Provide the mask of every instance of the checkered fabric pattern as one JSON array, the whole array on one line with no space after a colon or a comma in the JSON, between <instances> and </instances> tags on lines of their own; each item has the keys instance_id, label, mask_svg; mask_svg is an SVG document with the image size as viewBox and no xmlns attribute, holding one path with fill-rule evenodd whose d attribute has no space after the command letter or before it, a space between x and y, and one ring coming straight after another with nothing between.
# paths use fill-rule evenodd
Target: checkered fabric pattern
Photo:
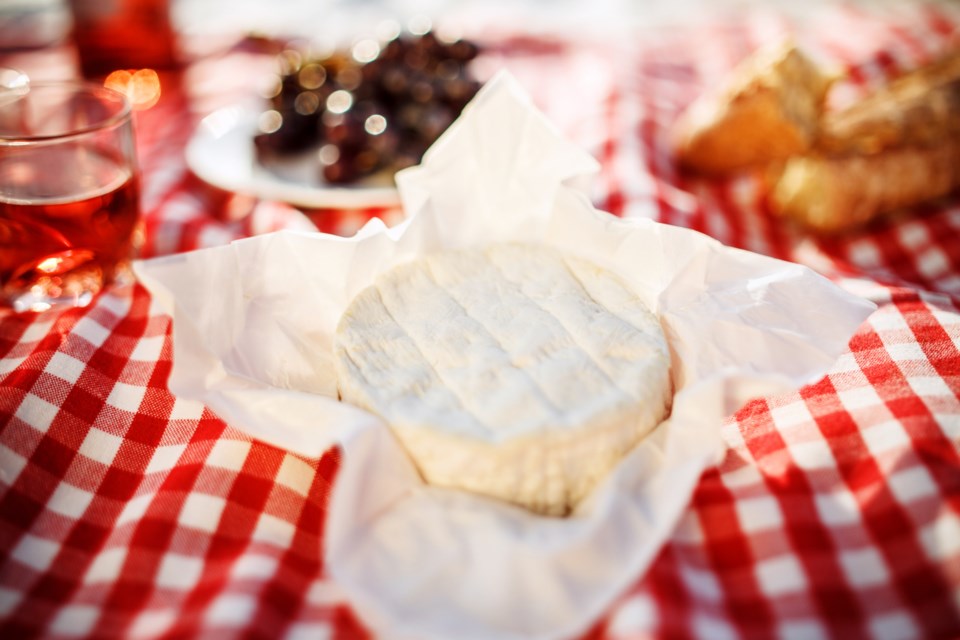
<instances>
[{"instance_id":1,"label":"checkered fabric pattern","mask_svg":"<svg viewBox=\"0 0 960 640\"><path fill-rule=\"evenodd\" d=\"M851 236L818 241L771 218L758 185L746 178L706 183L676 174L666 153L667 128L679 109L756 46L785 32L850 73L837 99L852 97L899 70L928 59L957 40L960 7L912 2L879 16L841 7L795 25L774 14L752 14L742 20L639 34L628 42L598 43L522 39L490 43L485 64L509 66L553 121L603 162L595 201L617 215L648 217L705 231L729 244L805 263L880 304L824 378L792 393L753 400L720 426L728 448L722 464L706 472L681 523L654 563L585 635L594 640L660 637L904 638L960 636L960 199L949 198ZM170 321L134 283L102 294L90 308L0 319L0 637L265 637L354 639L371 635L325 574L322 551L325 511L340 461L337 449L311 460L252 440L200 405L173 397L165 387L171 364ZM148 256L192 249L278 228L319 226L347 233L376 212L309 212L209 190L186 171L181 152L206 94L190 85L188 72L182 85L169 84L160 105L139 115ZM201 64L234 64L241 49Z\"/></svg>"}]
</instances>

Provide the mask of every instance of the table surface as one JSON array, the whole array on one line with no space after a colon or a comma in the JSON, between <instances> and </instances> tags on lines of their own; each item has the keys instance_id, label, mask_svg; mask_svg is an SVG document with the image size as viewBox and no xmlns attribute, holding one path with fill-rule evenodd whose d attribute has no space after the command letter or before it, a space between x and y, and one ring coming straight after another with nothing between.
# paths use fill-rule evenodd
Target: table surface
<instances>
[{"instance_id":1,"label":"table surface","mask_svg":"<svg viewBox=\"0 0 960 640\"><path fill-rule=\"evenodd\" d=\"M599 207L623 217L645 217L706 232L727 244L805 264L879 305L822 379L788 394L755 399L720 425L727 449L723 462L705 472L678 527L649 569L615 600L584 638L701 637L948 637L960 634L960 200L951 196L848 236L819 240L770 216L759 184L750 177L705 182L676 173L667 150L668 127L681 109L758 45L790 33L810 52L845 69L848 78L831 99L842 102L957 43L960 7L939 3L904 3L880 15L849 5L825 7L800 23L774 11L750 11L733 20L698 22L606 38L485 32L482 74L507 66L562 131L597 157L604 168L590 195ZM170 322L139 284L130 284L105 292L86 310L0 317L0 636L212 636L363 638L372 635L325 572L322 550L325 510L341 459L336 449L312 460L248 438L200 404L176 398L166 389L172 354ZM397 221L398 211L298 211L290 206L212 190L187 172L182 152L200 115L251 93L257 73L271 61L247 40L225 46L211 42L184 71L163 76L164 94L156 107L136 114L144 190L146 258L220 244L289 227L349 234L373 214Z\"/></svg>"}]
</instances>

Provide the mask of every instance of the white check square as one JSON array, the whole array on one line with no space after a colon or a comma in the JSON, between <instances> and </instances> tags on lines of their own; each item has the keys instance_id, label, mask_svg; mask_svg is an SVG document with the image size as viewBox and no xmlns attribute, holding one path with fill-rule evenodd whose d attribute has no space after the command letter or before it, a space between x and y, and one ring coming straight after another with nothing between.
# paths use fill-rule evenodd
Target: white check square
<instances>
[{"instance_id":1,"label":"white check square","mask_svg":"<svg viewBox=\"0 0 960 640\"><path fill-rule=\"evenodd\" d=\"M220 595L211 605L206 612L206 620L211 624L222 626L235 626L239 627L248 623L257 608L257 601L253 596L242 594L227 594Z\"/></svg>"},{"instance_id":2,"label":"white check square","mask_svg":"<svg viewBox=\"0 0 960 640\"><path fill-rule=\"evenodd\" d=\"M739 488L757 486L762 485L764 481L756 466L752 464L746 464L734 470L721 472L720 477L724 485L730 488Z\"/></svg>"},{"instance_id":3,"label":"white check square","mask_svg":"<svg viewBox=\"0 0 960 640\"><path fill-rule=\"evenodd\" d=\"M741 452L746 450L745 441L739 426L737 423L728 423L723 426L721 430L721 434L728 448Z\"/></svg>"},{"instance_id":4,"label":"white check square","mask_svg":"<svg viewBox=\"0 0 960 640\"><path fill-rule=\"evenodd\" d=\"M29 534L25 534L18 544L16 545L11 553L11 557L37 571L43 572L47 570L60 550L61 545L56 542Z\"/></svg>"},{"instance_id":5,"label":"white check square","mask_svg":"<svg viewBox=\"0 0 960 640\"><path fill-rule=\"evenodd\" d=\"M783 525L783 518L779 504L775 498L765 496L750 498L741 498L734 503L738 516L740 527L743 531L749 533L763 531L778 528Z\"/></svg>"},{"instance_id":6,"label":"white check square","mask_svg":"<svg viewBox=\"0 0 960 640\"><path fill-rule=\"evenodd\" d=\"M642 593L631 597L615 609L607 627L612 638L626 638L646 632L652 631L658 618L657 606L653 600Z\"/></svg>"},{"instance_id":7,"label":"white check square","mask_svg":"<svg viewBox=\"0 0 960 640\"><path fill-rule=\"evenodd\" d=\"M887 583L890 578L886 563L879 553L873 548L865 547L854 550L841 550L839 554L839 560L850 585L856 587L865 587Z\"/></svg>"},{"instance_id":8,"label":"white check square","mask_svg":"<svg viewBox=\"0 0 960 640\"><path fill-rule=\"evenodd\" d=\"M920 540L929 558L935 562L944 562L957 558L960 554L960 518L947 511L943 511L934 522L920 530Z\"/></svg>"},{"instance_id":9,"label":"white check square","mask_svg":"<svg viewBox=\"0 0 960 640\"><path fill-rule=\"evenodd\" d=\"M936 247L930 247L917 257L917 268L925 277L933 279L947 272L951 266L948 258L942 250Z\"/></svg>"},{"instance_id":10,"label":"white check square","mask_svg":"<svg viewBox=\"0 0 960 640\"><path fill-rule=\"evenodd\" d=\"M97 554L87 570L83 580L85 584L108 583L113 581L119 576L126 558L128 551L127 547L111 547Z\"/></svg>"},{"instance_id":11,"label":"white check square","mask_svg":"<svg viewBox=\"0 0 960 640\"><path fill-rule=\"evenodd\" d=\"M901 504L908 504L915 500L938 494L938 488L930 474L924 467L916 466L895 471L887 476L887 483L891 491Z\"/></svg>"},{"instance_id":12,"label":"white check square","mask_svg":"<svg viewBox=\"0 0 960 640\"><path fill-rule=\"evenodd\" d=\"M861 430L861 434L868 450L875 456L889 451L900 450L910 446L910 439L901 423L896 420L889 420Z\"/></svg>"},{"instance_id":13,"label":"white check square","mask_svg":"<svg viewBox=\"0 0 960 640\"><path fill-rule=\"evenodd\" d=\"M788 442L788 450L796 465L802 469L809 470L831 468L835 468L836 460L830 447L822 438L818 437L808 441L796 442Z\"/></svg>"},{"instance_id":14,"label":"white check square","mask_svg":"<svg viewBox=\"0 0 960 640\"><path fill-rule=\"evenodd\" d=\"M178 613L175 609L155 609L145 611L136 617L128 632L129 637L134 638L156 638L164 634L176 621Z\"/></svg>"},{"instance_id":15,"label":"white check square","mask_svg":"<svg viewBox=\"0 0 960 640\"><path fill-rule=\"evenodd\" d=\"M879 312L872 314L869 319L870 324L880 333L887 331L909 330L909 327L902 315L894 309L887 308Z\"/></svg>"},{"instance_id":16,"label":"white check square","mask_svg":"<svg viewBox=\"0 0 960 640\"><path fill-rule=\"evenodd\" d=\"M936 279L934 283L936 290L947 293L956 294L960 289L960 275L950 273L944 275L944 276Z\"/></svg>"},{"instance_id":17,"label":"white check square","mask_svg":"<svg viewBox=\"0 0 960 640\"><path fill-rule=\"evenodd\" d=\"M100 609L90 605L68 605L61 608L51 623L50 630L59 635L73 637L83 637L89 634L100 614Z\"/></svg>"},{"instance_id":18,"label":"white check square","mask_svg":"<svg viewBox=\"0 0 960 640\"><path fill-rule=\"evenodd\" d=\"M314 479L315 473L314 469L297 457L287 453L276 475L276 480L278 483L288 487L297 493L303 496L307 495Z\"/></svg>"},{"instance_id":19,"label":"white check square","mask_svg":"<svg viewBox=\"0 0 960 640\"><path fill-rule=\"evenodd\" d=\"M53 320L41 321L32 322L26 329L21 336L19 340L21 344L31 343L42 339L48 335L53 324Z\"/></svg>"},{"instance_id":20,"label":"white check square","mask_svg":"<svg viewBox=\"0 0 960 640\"><path fill-rule=\"evenodd\" d=\"M216 531L221 515L227 503L224 498L202 493L190 493L186 498L177 521L182 525L212 533Z\"/></svg>"},{"instance_id":21,"label":"white check square","mask_svg":"<svg viewBox=\"0 0 960 640\"><path fill-rule=\"evenodd\" d=\"M201 230L199 235L198 246L218 246L228 244L234 239L234 233L228 229L217 226L204 226Z\"/></svg>"},{"instance_id":22,"label":"white check square","mask_svg":"<svg viewBox=\"0 0 960 640\"><path fill-rule=\"evenodd\" d=\"M917 395L924 396L941 396L949 398L953 398L953 392L942 377L936 376L913 376L906 379L912 389Z\"/></svg>"},{"instance_id":23,"label":"white check square","mask_svg":"<svg viewBox=\"0 0 960 640\"><path fill-rule=\"evenodd\" d=\"M202 416L204 409L204 405L198 401L188 400L180 398L176 398L170 416L170 421L179 420L197 420Z\"/></svg>"},{"instance_id":24,"label":"white check square","mask_svg":"<svg viewBox=\"0 0 960 640\"><path fill-rule=\"evenodd\" d=\"M79 453L91 459L102 463L108 466L112 464L123 441L121 437L106 432L92 426L79 449Z\"/></svg>"},{"instance_id":25,"label":"white check square","mask_svg":"<svg viewBox=\"0 0 960 640\"><path fill-rule=\"evenodd\" d=\"M918 638L922 636L917 625L911 617L902 612L893 612L871 617L868 623L869 636L881 640L897 640L905 638Z\"/></svg>"},{"instance_id":26,"label":"white check square","mask_svg":"<svg viewBox=\"0 0 960 640\"><path fill-rule=\"evenodd\" d=\"M198 583L202 574L204 563L202 558L167 552L163 557L155 579L157 586L174 589L185 590L192 588Z\"/></svg>"},{"instance_id":27,"label":"white check square","mask_svg":"<svg viewBox=\"0 0 960 640\"><path fill-rule=\"evenodd\" d=\"M270 543L282 548L288 548L295 534L295 526L287 521L278 518L264 512L260 516L253 532L252 538L258 541Z\"/></svg>"},{"instance_id":28,"label":"white check square","mask_svg":"<svg viewBox=\"0 0 960 640\"><path fill-rule=\"evenodd\" d=\"M76 519L81 517L93 499L94 494L74 486L66 482L61 481L48 501L47 506L51 511Z\"/></svg>"},{"instance_id":29,"label":"white check square","mask_svg":"<svg viewBox=\"0 0 960 640\"><path fill-rule=\"evenodd\" d=\"M160 357L166 336L160 335L149 337L141 338L137 343L131 355L131 360L150 362L156 362Z\"/></svg>"},{"instance_id":30,"label":"white check square","mask_svg":"<svg viewBox=\"0 0 960 640\"><path fill-rule=\"evenodd\" d=\"M293 624L288 630L284 640L328 640L334 637L330 624L321 622L299 622Z\"/></svg>"},{"instance_id":31,"label":"white check square","mask_svg":"<svg viewBox=\"0 0 960 640\"><path fill-rule=\"evenodd\" d=\"M709 602L718 602L722 599L723 591L714 572L707 570L703 570L687 565L680 564L680 573L683 583L691 593Z\"/></svg>"},{"instance_id":32,"label":"white check square","mask_svg":"<svg viewBox=\"0 0 960 640\"><path fill-rule=\"evenodd\" d=\"M81 318L76 324L71 333L86 340L95 347L99 348L110 334L110 330L97 323L89 314Z\"/></svg>"},{"instance_id":33,"label":"white check square","mask_svg":"<svg viewBox=\"0 0 960 640\"><path fill-rule=\"evenodd\" d=\"M784 620L778 627L779 632L775 636L781 640L818 640L830 637L826 632L822 623L812 619L798 619L796 620Z\"/></svg>"},{"instance_id":34,"label":"white check square","mask_svg":"<svg viewBox=\"0 0 960 640\"><path fill-rule=\"evenodd\" d=\"M885 348L890 357L897 362L926 361L926 356L918 342L899 342L895 343L886 344Z\"/></svg>"},{"instance_id":35,"label":"white check square","mask_svg":"<svg viewBox=\"0 0 960 640\"><path fill-rule=\"evenodd\" d=\"M841 374L845 374L845 378L855 374L860 378L863 378L861 367L854 354L850 352L845 352L838 357L830 369L831 374L837 377Z\"/></svg>"},{"instance_id":36,"label":"white check square","mask_svg":"<svg viewBox=\"0 0 960 640\"><path fill-rule=\"evenodd\" d=\"M915 249L930 243L929 233L926 227L921 224L914 222L907 222L898 229L898 233L900 242L905 248Z\"/></svg>"},{"instance_id":37,"label":"white check square","mask_svg":"<svg viewBox=\"0 0 960 640\"><path fill-rule=\"evenodd\" d=\"M27 393L21 402L14 415L21 420L35 429L43 433L47 432L54 419L59 412L59 408L55 405L31 393Z\"/></svg>"},{"instance_id":38,"label":"white check square","mask_svg":"<svg viewBox=\"0 0 960 640\"><path fill-rule=\"evenodd\" d=\"M136 413L140 406L146 393L146 388L139 385L131 385L117 381L105 402L111 406L130 413Z\"/></svg>"},{"instance_id":39,"label":"white check square","mask_svg":"<svg viewBox=\"0 0 960 640\"><path fill-rule=\"evenodd\" d=\"M863 268L875 267L882 264L880 253L876 245L869 241L859 240L850 244L848 248L848 253L852 262Z\"/></svg>"},{"instance_id":40,"label":"white check square","mask_svg":"<svg viewBox=\"0 0 960 640\"><path fill-rule=\"evenodd\" d=\"M279 564L277 559L270 556L259 554L247 554L240 557L233 567L232 572L232 576L237 579L246 578L251 578L266 579L271 577L275 574Z\"/></svg>"},{"instance_id":41,"label":"white check square","mask_svg":"<svg viewBox=\"0 0 960 640\"><path fill-rule=\"evenodd\" d=\"M135 522L140 520L146 513L150 505L156 494L154 493L145 493L129 500L124 507L117 519L116 525L120 526L129 522Z\"/></svg>"},{"instance_id":42,"label":"white check square","mask_svg":"<svg viewBox=\"0 0 960 640\"><path fill-rule=\"evenodd\" d=\"M797 592L807 587L807 581L802 569L795 557L791 555L782 555L777 557L758 562L755 566L755 570L759 584L763 593L768 596L774 597L784 594Z\"/></svg>"},{"instance_id":43,"label":"white check square","mask_svg":"<svg viewBox=\"0 0 960 640\"><path fill-rule=\"evenodd\" d=\"M335 583L322 579L315 579L306 591L305 602L315 605L331 606L346 601L346 596L340 587Z\"/></svg>"},{"instance_id":44,"label":"white check square","mask_svg":"<svg viewBox=\"0 0 960 640\"><path fill-rule=\"evenodd\" d=\"M186 444L179 444L175 445L170 445L158 446L155 450L145 470L145 474L149 474L171 470L176 466L177 462L186 448Z\"/></svg>"},{"instance_id":45,"label":"white check square","mask_svg":"<svg viewBox=\"0 0 960 640\"><path fill-rule=\"evenodd\" d=\"M49 373L67 381L72 384L76 382L86 367L85 363L63 352L58 351L53 354L45 370Z\"/></svg>"},{"instance_id":46,"label":"white check square","mask_svg":"<svg viewBox=\"0 0 960 640\"><path fill-rule=\"evenodd\" d=\"M241 471L251 448L251 443L247 441L224 439L221 438L215 441L205 461L205 465L235 471Z\"/></svg>"},{"instance_id":47,"label":"white check square","mask_svg":"<svg viewBox=\"0 0 960 640\"><path fill-rule=\"evenodd\" d=\"M771 417L779 429L786 429L803 424L808 424L813 422L813 418L807 406L804 402L793 402L786 405L775 407L770 410Z\"/></svg>"},{"instance_id":48,"label":"white check square","mask_svg":"<svg viewBox=\"0 0 960 640\"><path fill-rule=\"evenodd\" d=\"M635 197L628 197L623 212L623 216L628 219L635 218L640 219L645 218L650 219L654 219L658 216L658 211L656 206L650 198L641 197L641 193L637 193ZM338 233L349 232L349 236L357 232L362 225L358 219L357 224L353 225L356 228L350 229L338 230ZM637 175L636 171L628 170L633 175Z\"/></svg>"},{"instance_id":49,"label":"white check square","mask_svg":"<svg viewBox=\"0 0 960 640\"><path fill-rule=\"evenodd\" d=\"M6 446L0 445L0 485L11 486L15 481L27 464L27 459Z\"/></svg>"},{"instance_id":50,"label":"white check square","mask_svg":"<svg viewBox=\"0 0 960 640\"><path fill-rule=\"evenodd\" d=\"M24 599L24 592L14 589L0 586L0 616L8 616L19 604Z\"/></svg>"},{"instance_id":51,"label":"white check square","mask_svg":"<svg viewBox=\"0 0 960 640\"><path fill-rule=\"evenodd\" d=\"M98 301L98 306L109 311L119 318L126 316L130 309L132 304L132 296L117 295L113 292L109 292L105 295L102 295Z\"/></svg>"},{"instance_id":52,"label":"white check square","mask_svg":"<svg viewBox=\"0 0 960 640\"><path fill-rule=\"evenodd\" d=\"M693 637L698 638L708 638L712 640L735 640L739 637L727 621L714 615L708 615L701 612L695 612L692 618Z\"/></svg>"},{"instance_id":53,"label":"white check square","mask_svg":"<svg viewBox=\"0 0 960 640\"><path fill-rule=\"evenodd\" d=\"M846 525L860 522L860 510L856 499L851 492L844 487L838 486L828 493L819 493L814 496L815 505L821 521L826 525Z\"/></svg>"},{"instance_id":54,"label":"white check square","mask_svg":"<svg viewBox=\"0 0 960 640\"><path fill-rule=\"evenodd\" d=\"M8 357L4 358L0 358L0 375L5 375L17 369L22 363L26 361L26 357Z\"/></svg>"},{"instance_id":55,"label":"white check square","mask_svg":"<svg viewBox=\"0 0 960 640\"><path fill-rule=\"evenodd\" d=\"M885 405L873 386L864 384L863 386L842 390L838 395L839 400L847 411L855 411L859 409L868 408L874 409L879 408L887 412Z\"/></svg>"}]
</instances>

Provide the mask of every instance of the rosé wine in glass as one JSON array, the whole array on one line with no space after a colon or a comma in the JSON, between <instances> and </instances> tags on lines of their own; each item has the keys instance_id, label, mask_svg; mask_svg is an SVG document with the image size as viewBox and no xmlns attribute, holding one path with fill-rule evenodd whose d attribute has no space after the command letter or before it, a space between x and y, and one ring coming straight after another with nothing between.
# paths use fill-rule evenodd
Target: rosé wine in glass
<instances>
[{"instance_id":1,"label":"ros\u00e9 wine in glass","mask_svg":"<svg viewBox=\"0 0 960 640\"><path fill-rule=\"evenodd\" d=\"M123 96L100 86L81 84L33 85L23 98L0 106L0 305L19 311L39 311L58 306L82 306L88 304L101 289L129 275L129 262L135 254L139 220L139 189L129 104Z\"/></svg>"}]
</instances>

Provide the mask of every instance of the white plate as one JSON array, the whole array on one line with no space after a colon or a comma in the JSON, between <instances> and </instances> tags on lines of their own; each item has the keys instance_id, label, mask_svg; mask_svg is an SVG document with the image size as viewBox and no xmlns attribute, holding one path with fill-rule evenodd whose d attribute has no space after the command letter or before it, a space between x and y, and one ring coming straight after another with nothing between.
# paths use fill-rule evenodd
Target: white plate
<instances>
[{"instance_id":1,"label":"white plate","mask_svg":"<svg viewBox=\"0 0 960 640\"><path fill-rule=\"evenodd\" d=\"M310 153L297 155L269 170L257 161L253 140L256 130L257 114L252 108L231 105L213 112L201 121L186 149L186 161L188 166L198 177L212 185L225 190L305 207L354 208L398 206L401 201L391 178L345 186L325 184Z\"/></svg>"}]
</instances>

